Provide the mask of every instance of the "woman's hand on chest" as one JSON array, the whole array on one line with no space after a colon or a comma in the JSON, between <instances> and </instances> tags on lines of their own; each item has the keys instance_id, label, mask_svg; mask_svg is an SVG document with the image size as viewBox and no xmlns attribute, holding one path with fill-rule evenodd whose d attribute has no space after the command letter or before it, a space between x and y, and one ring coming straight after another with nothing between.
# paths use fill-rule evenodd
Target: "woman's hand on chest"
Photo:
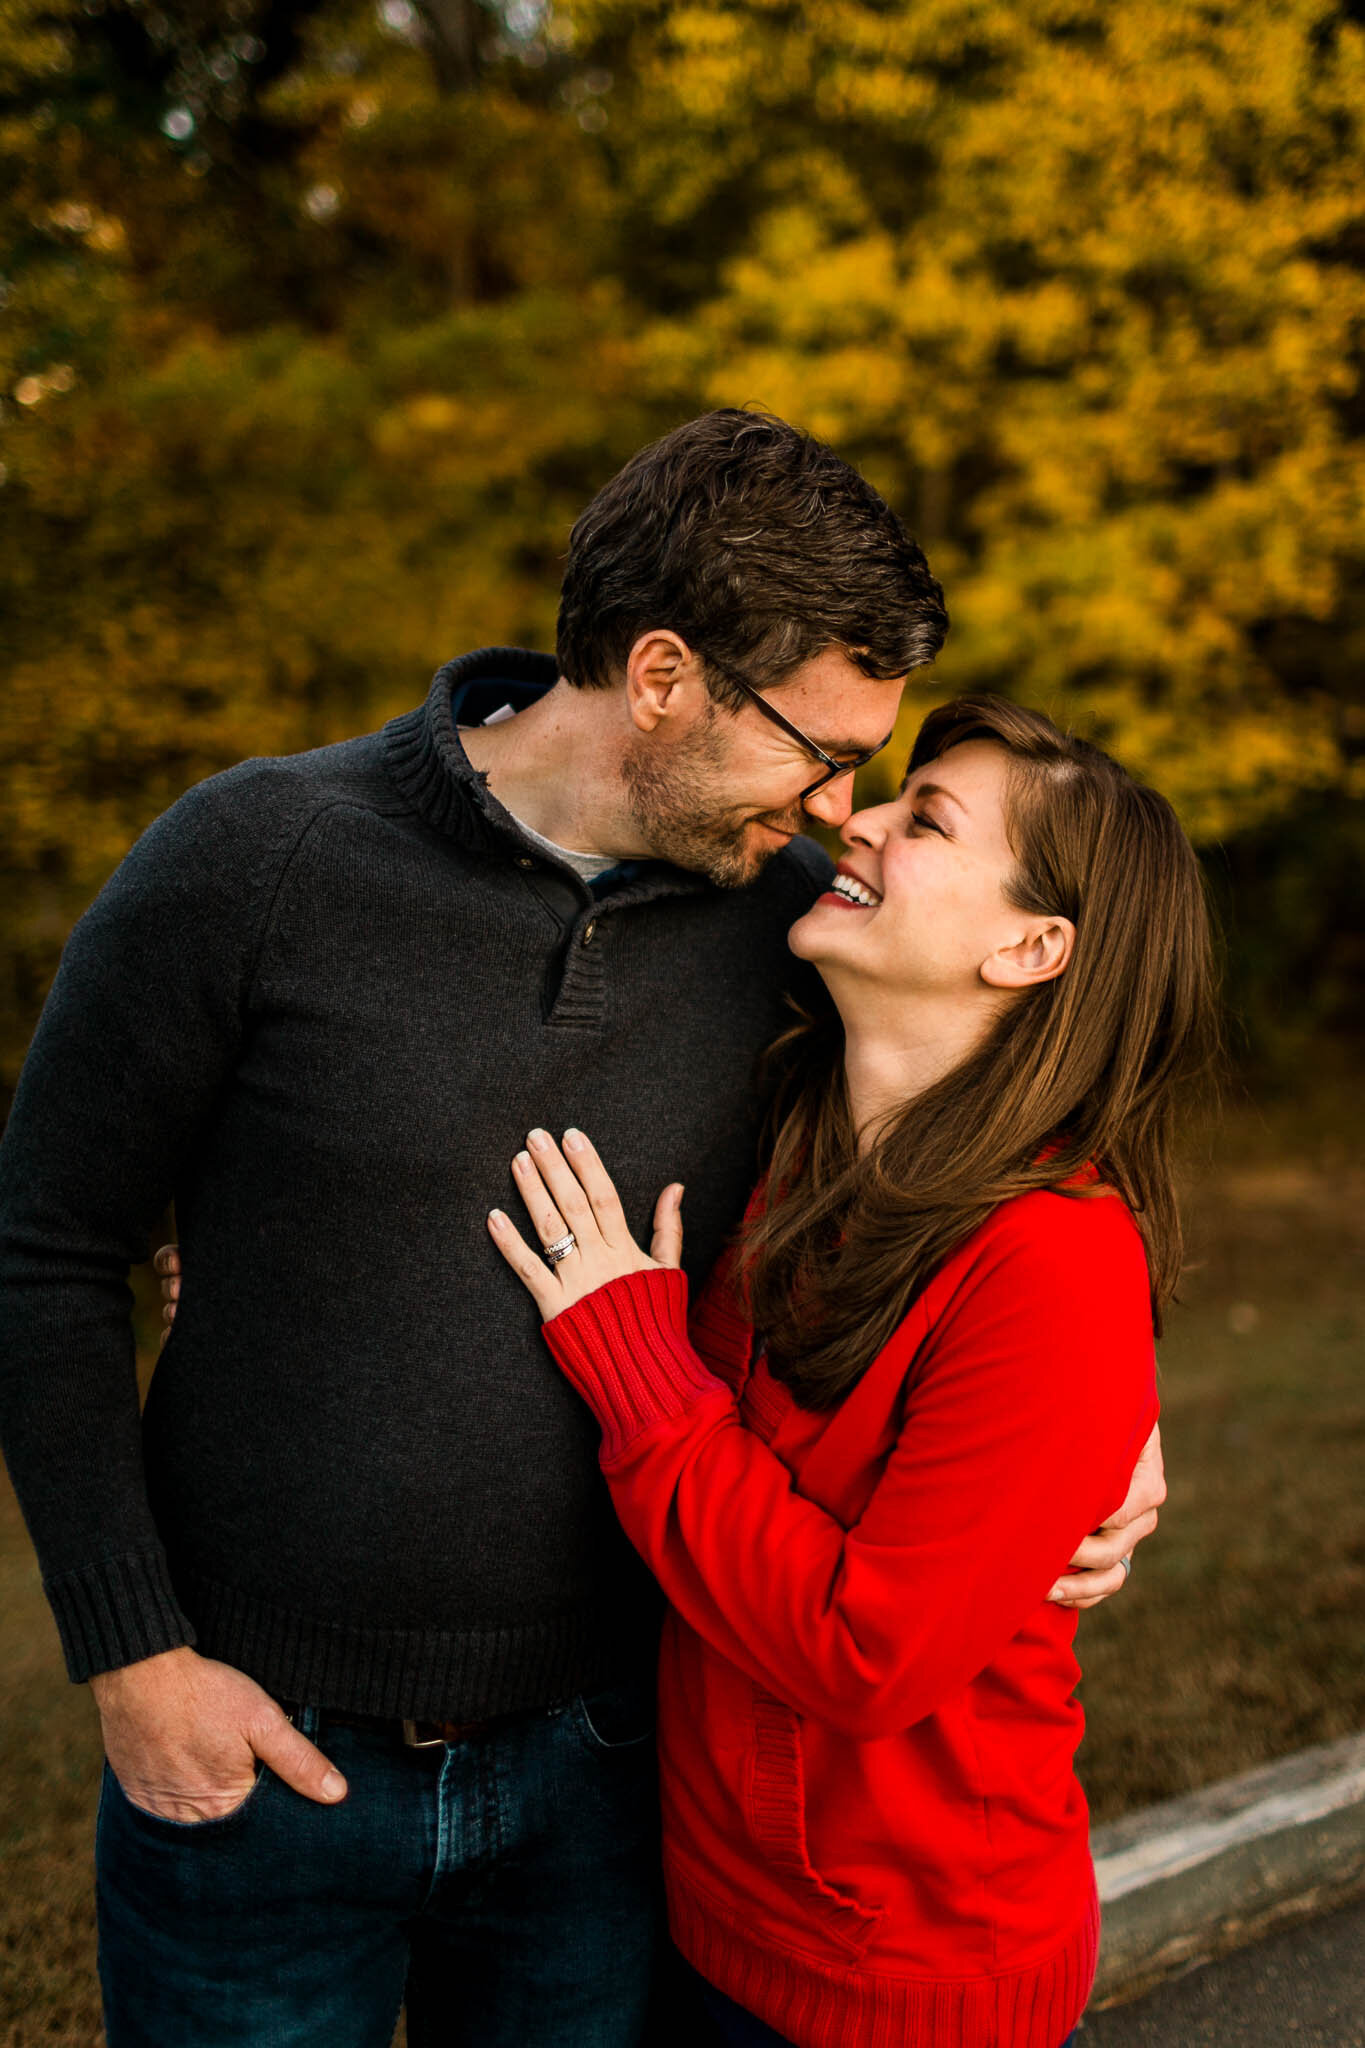
<instances>
[{"instance_id":1,"label":"woman's hand on chest","mask_svg":"<svg viewBox=\"0 0 1365 2048\"><path fill-rule=\"evenodd\" d=\"M514 1158L511 1171L541 1249L534 1251L505 1212L494 1208L487 1219L491 1236L507 1262L531 1293L545 1322L608 1282L634 1272L681 1265L683 1187L675 1182L664 1189L656 1204L650 1252L646 1254L632 1238L617 1191L590 1140L578 1130L566 1131L562 1150L549 1133L537 1128L529 1133L526 1148Z\"/></svg>"}]
</instances>

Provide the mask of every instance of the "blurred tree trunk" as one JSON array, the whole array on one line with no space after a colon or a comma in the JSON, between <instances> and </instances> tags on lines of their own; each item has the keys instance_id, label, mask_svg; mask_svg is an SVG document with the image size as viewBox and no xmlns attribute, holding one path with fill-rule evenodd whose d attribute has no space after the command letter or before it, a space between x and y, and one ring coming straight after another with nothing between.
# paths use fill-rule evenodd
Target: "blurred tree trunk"
<instances>
[{"instance_id":1,"label":"blurred tree trunk","mask_svg":"<svg viewBox=\"0 0 1365 2048\"><path fill-rule=\"evenodd\" d=\"M427 28L430 53L438 81L444 92L456 92L468 89L476 83L481 71L481 34L489 27L489 16L478 0L422 0L419 12Z\"/></svg>"},{"instance_id":2,"label":"blurred tree trunk","mask_svg":"<svg viewBox=\"0 0 1365 2048\"><path fill-rule=\"evenodd\" d=\"M426 44L439 90L445 95L463 94L478 85L482 69L481 35L489 28L489 15L479 0L423 0L418 10L426 29ZM455 305L470 303L477 296L478 268L474 234L469 230L450 238L448 268L451 299Z\"/></svg>"}]
</instances>

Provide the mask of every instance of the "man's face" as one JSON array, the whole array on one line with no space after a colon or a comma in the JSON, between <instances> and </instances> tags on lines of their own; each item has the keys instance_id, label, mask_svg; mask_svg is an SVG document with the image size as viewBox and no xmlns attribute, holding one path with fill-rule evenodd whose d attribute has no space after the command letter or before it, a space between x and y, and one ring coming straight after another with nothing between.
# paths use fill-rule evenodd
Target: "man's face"
<instances>
[{"instance_id":1,"label":"man's face","mask_svg":"<svg viewBox=\"0 0 1365 2048\"><path fill-rule=\"evenodd\" d=\"M653 735L643 735L624 757L623 774L631 814L654 856L703 874L721 887L740 887L754 880L766 862L814 819L833 828L845 822L852 809L852 775L841 776L810 795L803 807L800 794L823 771L820 761L752 703L732 712L712 706L689 730L662 743ZM826 753L839 760L873 749L893 727L904 680L870 680L841 652L830 648L803 665L780 685L762 692L766 699Z\"/></svg>"}]
</instances>

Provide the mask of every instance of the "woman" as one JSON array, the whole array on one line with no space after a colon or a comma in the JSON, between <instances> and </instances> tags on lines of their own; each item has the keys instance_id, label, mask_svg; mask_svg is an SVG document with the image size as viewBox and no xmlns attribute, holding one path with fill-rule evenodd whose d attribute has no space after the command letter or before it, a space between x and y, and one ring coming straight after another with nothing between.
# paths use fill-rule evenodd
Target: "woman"
<instances>
[{"instance_id":1,"label":"woman","mask_svg":"<svg viewBox=\"0 0 1365 2048\"><path fill-rule=\"evenodd\" d=\"M500 1210L488 1219L495 1242L538 1301L551 1351L603 1425L602 1465L625 1529L667 1592L659 1737L670 1919L677 1944L709 1986L725 2038L815 2048L1058 2048L1080 2017L1094 1972L1098 1917L1084 1799L1071 1764L1081 1730L1072 1616L1045 1596L1076 1544L1119 1500L1156 1412L1152 1337L1181 1263L1170 1159L1177 1082L1204 1062L1213 1035L1209 937L1196 863L1168 805L1096 749L1002 699L942 706L924 722L900 797L850 820L836 883L792 929L792 951L816 965L832 1004L788 1038L768 1168L733 1251L687 1323L678 1186L660 1196L651 1257L632 1242L607 1172L584 1135L533 1133L513 1172L545 1252L534 1252Z\"/></svg>"}]
</instances>

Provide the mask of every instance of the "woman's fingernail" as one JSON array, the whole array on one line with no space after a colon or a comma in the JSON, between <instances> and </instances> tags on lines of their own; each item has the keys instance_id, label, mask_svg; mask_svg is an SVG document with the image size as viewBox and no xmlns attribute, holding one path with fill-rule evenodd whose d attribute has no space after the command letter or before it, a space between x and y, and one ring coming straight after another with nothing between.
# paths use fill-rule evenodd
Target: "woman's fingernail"
<instances>
[{"instance_id":1,"label":"woman's fingernail","mask_svg":"<svg viewBox=\"0 0 1365 2048\"><path fill-rule=\"evenodd\" d=\"M513 1163L515 1167L528 1168L532 1163L529 1152L522 1150L516 1156Z\"/></svg>"},{"instance_id":2,"label":"woman's fingernail","mask_svg":"<svg viewBox=\"0 0 1365 2048\"><path fill-rule=\"evenodd\" d=\"M564 1149L575 1151L582 1148L585 1143L584 1135L575 1128L569 1128L564 1135Z\"/></svg>"},{"instance_id":3,"label":"woman's fingernail","mask_svg":"<svg viewBox=\"0 0 1365 2048\"><path fill-rule=\"evenodd\" d=\"M538 1127L529 1133L528 1144L537 1147L542 1147L549 1143L548 1133Z\"/></svg>"},{"instance_id":4,"label":"woman's fingernail","mask_svg":"<svg viewBox=\"0 0 1365 2048\"><path fill-rule=\"evenodd\" d=\"M1049 1602L1055 1602L1061 1597L1062 1589L1060 1582L1054 1584L1046 1597Z\"/></svg>"},{"instance_id":5,"label":"woman's fingernail","mask_svg":"<svg viewBox=\"0 0 1365 2048\"><path fill-rule=\"evenodd\" d=\"M495 1207L488 1213L488 1221L495 1228L501 1228L507 1223L506 1213Z\"/></svg>"}]
</instances>

